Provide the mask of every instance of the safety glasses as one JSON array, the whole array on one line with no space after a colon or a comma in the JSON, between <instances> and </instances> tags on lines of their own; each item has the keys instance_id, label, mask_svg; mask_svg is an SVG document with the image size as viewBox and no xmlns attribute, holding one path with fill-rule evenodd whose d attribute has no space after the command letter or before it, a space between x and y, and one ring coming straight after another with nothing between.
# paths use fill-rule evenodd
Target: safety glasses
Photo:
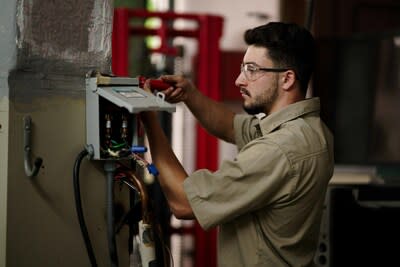
<instances>
[{"instance_id":1,"label":"safety glasses","mask_svg":"<svg viewBox=\"0 0 400 267\"><path fill-rule=\"evenodd\" d=\"M248 81L254 81L261 77L263 74L263 72L284 72L290 70L287 68L263 68L253 63L242 63L240 69L243 74L244 72L244 75Z\"/></svg>"}]
</instances>

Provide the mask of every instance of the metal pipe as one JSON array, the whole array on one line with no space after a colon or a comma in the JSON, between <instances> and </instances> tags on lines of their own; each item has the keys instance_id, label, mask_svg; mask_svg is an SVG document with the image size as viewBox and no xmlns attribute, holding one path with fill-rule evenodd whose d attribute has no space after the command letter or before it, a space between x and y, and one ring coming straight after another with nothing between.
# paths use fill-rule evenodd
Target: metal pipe
<instances>
[{"instance_id":1,"label":"metal pipe","mask_svg":"<svg viewBox=\"0 0 400 267\"><path fill-rule=\"evenodd\" d=\"M116 169L116 163L113 161L106 161L104 167L106 173L107 179L107 224L108 222L107 229L107 233L111 266L116 267L118 266L118 258L117 253L115 236L114 215L114 173Z\"/></svg>"}]
</instances>

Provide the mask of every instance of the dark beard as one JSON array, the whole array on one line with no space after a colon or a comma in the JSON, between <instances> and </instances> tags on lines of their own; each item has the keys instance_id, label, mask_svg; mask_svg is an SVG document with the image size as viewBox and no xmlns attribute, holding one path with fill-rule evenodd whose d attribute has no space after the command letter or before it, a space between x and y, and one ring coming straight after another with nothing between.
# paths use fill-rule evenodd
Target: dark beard
<instances>
[{"instance_id":1,"label":"dark beard","mask_svg":"<svg viewBox=\"0 0 400 267\"><path fill-rule=\"evenodd\" d=\"M277 75L275 81L275 82L270 89L271 91L272 89L272 93L266 100L265 98L265 103L261 103L259 102L250 106L251 107L246 107L243 103L243 108L247 113L251 115L255 115L260 113L264 113L268 115L274 103L277 99L279 94L277 86L278 82L277 79ZM251 96L250 94L247 95Z\"/></svg>"},{"instance_id":2,"label":"dark beard","mask_svg":"<svg viewBox=\"0 0 400 267\"><path fill-rule=\"evenodd\" d=\"M243 104L243 109L250 115L254 115L265 112L265 110L264 112L265 107L261 106L245 107Z\"/></svg>"}]
</instances>

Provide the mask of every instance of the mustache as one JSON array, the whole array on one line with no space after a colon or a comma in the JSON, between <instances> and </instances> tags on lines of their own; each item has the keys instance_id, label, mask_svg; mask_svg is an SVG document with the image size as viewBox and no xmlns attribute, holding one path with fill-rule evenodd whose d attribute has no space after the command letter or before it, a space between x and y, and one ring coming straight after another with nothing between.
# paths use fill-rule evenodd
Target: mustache
<instances>
[{"instance_id":1,"label":"mustache","mask_svg":"<svg viewBox=\"0 0 400 267\"><path fill-rule=\"evenodd\" d=\"M248 96L251 96L249 91L248 90L244 88L240 88L240 93Z\"/></svg>"}]
</instances>

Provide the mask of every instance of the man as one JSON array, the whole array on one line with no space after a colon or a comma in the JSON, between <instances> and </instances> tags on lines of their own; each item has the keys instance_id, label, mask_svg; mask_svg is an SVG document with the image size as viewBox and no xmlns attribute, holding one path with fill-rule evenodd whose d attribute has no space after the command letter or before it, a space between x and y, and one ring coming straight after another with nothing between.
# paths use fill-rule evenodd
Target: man
<instances>
[{"instance_id":1,"label":"man","mask_svg":"<svg viewBox=\"0 0 400 267\"><path fill-rule=\"evenodd\" d=\"M180 76L164 76L160 79L174 85L165 91L168 102L183 101L203 126L213 135L237 145L239 152L233 161L224 161L218 171L198 170L188 175L174 155L157 121L156 112L144 112L142 119L148 136L153 160L160 173L159 180L173 214L180 219L196 219L205 230L219 225L218 252L218 266L312 266L314 253L316 248L323 205L327 185L333 171L333 137L319 117L320 104L318 98L305 99L307 87L314 65L314 39L308 31L294 24L278 23L274 22L246 31L245 40L248 45L236 83L244 99L243 106L249 115L235 114L223 105L212 100L201 94L190 81Z\"/></svg>"}]
</instances>

